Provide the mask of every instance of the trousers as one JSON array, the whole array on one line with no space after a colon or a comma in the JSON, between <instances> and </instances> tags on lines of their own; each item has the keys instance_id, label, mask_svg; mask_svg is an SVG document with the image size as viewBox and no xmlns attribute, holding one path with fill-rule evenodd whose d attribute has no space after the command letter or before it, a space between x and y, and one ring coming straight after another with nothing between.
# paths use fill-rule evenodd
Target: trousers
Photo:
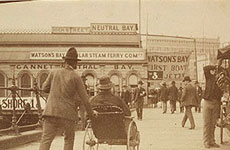
<instances>
[{"instance_id":1,"label":"trousers","mask_svg":"<svg viewBox=\"0 0 230 150\"><path fill-rule=\"evenodd\" d=\"M136 105L136 109L138 120L141 120L143 115L143 101L139 101L141 102L137 102Z\"/></svg>"},{"instance_id":2,"label":"trousers","mask_svg":"<svg viewBox=\"0 0 230 150\"><path fill-rule=\"evenodd\" d=\"M212 101L210 101L204 100L203 117L203 140L204 144L210 144L215 143L215 138L214 136L215 132L215 128L216 122L219 117L220 109L220 104L216 103Z\"/></svg>"},{"instance_id":3,"label":"trousers","mask_svg":"<svg viewBox=\"0 0 230 150\"><path fill-rule=\"evenodd\" d=\"M167 111L167 101L162 101L163 114L164 113L168 112Z\"/></svg>"},{"instance_id":4,"label":"trousers","mask_svg":"<svg viewBox=\"0 0 230 150\"><path fill-rule=\"evenodd\" d=\"M185 114L182 121L182 126L184 126L187 120L188 119L189 119L191 126L191 128L195 128L195 124L193 116L191 109L192 109L192 106L185 106Z\"/></svg>"},{"instance_id":5,"label":"trousers","mask_svg":"<svg viewBox=\"0 0 230 150\"><path fill-rule=\"evenodd\" d=\"M59 130L64 131L64 150L73 150L74 141L75 133L75 122L73 121L60 118L52 117L46 117L44 118L43 127L43 131L39 150L49 150L52 142L56 135Z\"/></svg>"}]
</instances>

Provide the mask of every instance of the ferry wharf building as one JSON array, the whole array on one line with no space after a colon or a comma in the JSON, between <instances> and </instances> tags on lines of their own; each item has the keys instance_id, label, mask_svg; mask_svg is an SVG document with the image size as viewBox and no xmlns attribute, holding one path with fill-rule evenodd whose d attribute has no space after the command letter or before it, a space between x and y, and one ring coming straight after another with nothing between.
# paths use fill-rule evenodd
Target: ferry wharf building
<instances>
[{"instance_id":1,"label":"ferry wharf building","mask_svg":"<svg viewBox=\"0 0 230 150\"><path fill-rule=\"evenodd\" d=\"M70 47L75 47L77 50L82 61L79 62L76 70L80 76L84 75L87 79L86 84L88 85L89 93L92 96L96 94L97 90L96 86L100 77L105 75L109 76L114 84L115 90L119 93L121 90L123 85L127 85L132 89L136 87L139 80L145 81L144 88L147 88L147 71L146 50L142 49L140 44L141 38L137 31L136 24L91 24L90 27L52 27L52 32L42 33L44 32L28 33L29 32L0 33L0 87L10 87L12 84L12 78L15 77L17 87L28 88L32 88L35 80L40 88L51 70L63 66L63 60L62 58ZM23 97L30 97L34 96L32 92L19 91L19 95ZM0 90L0 97L6 97L9 95L9 91Z\"/></svg>"}]
</instances>

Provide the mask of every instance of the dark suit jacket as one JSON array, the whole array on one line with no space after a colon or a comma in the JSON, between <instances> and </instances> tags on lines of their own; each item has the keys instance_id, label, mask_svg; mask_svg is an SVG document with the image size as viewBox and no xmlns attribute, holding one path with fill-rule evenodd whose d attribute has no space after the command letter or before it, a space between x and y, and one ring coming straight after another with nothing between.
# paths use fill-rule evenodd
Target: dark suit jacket
<instances>
[{"instance_id":1,"label":"dark suit jacket","mask_svg":"<svg viewBox=\"0 0 230 150\"><path fill-rule=\"evenodd\" d=\"M137 87L134 92L134 102L139 103L143 103L144 101L144 97L146 96L146 92L144 88L140 87L142 88L139 88Z\"/></svg>"},{"instance_id":2,"label":"dark suit jacket","mask_svg":"<svg viewBox=\"0 0 230 150\"><path fill-rule=\"evenodd\" d=\"M220 101L221 98L223 93L219 87L217 86L216 82L215 75L210 74L210 70L216 69L215 68L215 66L209 65L203 68L206 81L205 89L204 93L204 97L202 97L206 100L210 100L208 101L213 100Z\"/></svg>"},{"instance_id":3,"label":"dark suit jacket","mask_svg":"<svg viewBox=\"0 0 230 150\"><path fill-rule=\"evenodd\" d=\"M131 102L131 94L128 90L126 91L122 91L121 94L121 100L122 98L125 102L127 104Z\"/></svg>"},{"instance_id":4,"label":"dark suit jacket","mask_svg":"<svg viewBox=\"0 0 230 150\"><path fill-rule=\"evenodd\" d=\"M116 106L120 107L123 111L125 116L131 116L131 113L128 107L123 100L119 97L114 95L109 91L102 91L98 93L99 94L95 96L90 99L90 103L93 108L93 106L104 105L109 105Z\"/></svg>"},{"instance_id":5,"label":"dark suit jacket","mask_svg":"<svg viewBox=\"0 0 230 150\"><path fill-rule=\"evenodd\" d=\"M168 91L167 87L163 86L160 88L160 101L166 102L167 100L168 102Z\"/></svg>"},{"instance_id":6,"label":"dark suit jacket","mask_svg":"<svg viewBox=\"0 0 230 150\"><path fill-rule=\"evenodd\" d=\"M188 83L183 90L181 99L183 107L184 106L198 106L198 102L197 98L196 89L193 85L190 84L192 83Z\"/></svg>"}]
</instances>

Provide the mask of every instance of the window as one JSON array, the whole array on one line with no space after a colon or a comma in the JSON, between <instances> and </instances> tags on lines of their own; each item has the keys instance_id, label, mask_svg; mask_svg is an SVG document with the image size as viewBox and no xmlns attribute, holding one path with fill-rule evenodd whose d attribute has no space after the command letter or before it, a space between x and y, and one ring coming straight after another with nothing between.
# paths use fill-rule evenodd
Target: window
<instances>
[{"instance_id":1,"label":"window","mask_svg":"<svg viewBox=\"0 0 230 150\"><path fill-rule=\"evenodd\" d=\"M38 85L39 83L39 88L42 89L42 86L48 76L48 73L42 73L39 77L39 81ZM48 93L42 92L41 93L42 97L48 98Z\"/></svg>"},{"instance_id":2,"label":"window","mask_svg":"<svg viewBox=\"0 0 230 150\"><path fill-rule=\"evenodd\" d=\"M131 76L130 74L129 80L129 84L131 87L132 88L138 87L137 86L138 80L137 75L133 74Z\"/></svg>"},{"instance_id":3,"label":"window","mask_svg":"<svg viewBox=\"0 0 230 150\"><path fill-rule=\"evenodd\" d=\"M86 77L86 82L85 80L87 87L87 92L89 95L90 96L94 96L96 92L95 85L95 77L91 74L87 74Z\"/></svg>"},{"instance_id":4,"label":"window","mask_svg":"<svg viewBox=\"0 0 230 150\"><path fill-rule=\"evenodd\" d=\"M120 96L120 90L121 92L120 87L120 85L119 78L117 74L113 74L110 78L111 82L114 84L114 88L112 90L113 94L117 96Z\"/></svg>"},{"instance_id":5,"label":"window","mask_svg":"<svg viewBox=\"0 0 230 150\"><path fill-rule=\"evenodd\" d=\"M0 73L0 87L5 87L5 76L4 75ZM0 97L6 97L5 92L6 94L6 90L0 89Z\"/></svg>"},{"instance_id":6,"label":"window","mask_svg":"<svg viewBox=\"0 0 230 150\"><path fill-rule=\"evenodd\" d=\"M31 88L31 76L30 78L29 74L25 73L21 76L21 88ZM24 97L30 97L31 96L31 92L29 91L21 91L21 96Z\"/></svg>"},{"instance_id":7,"label":"window","mask_svg":"<svg viewBox=\"0 0 230 150\"><path fill-rule=\"evenodd\" d=\"M39 84L40 89L41 89L43 84L48 76L48 74L47 73L43 73L40 75Z\"/></svg>"}]
</instances>

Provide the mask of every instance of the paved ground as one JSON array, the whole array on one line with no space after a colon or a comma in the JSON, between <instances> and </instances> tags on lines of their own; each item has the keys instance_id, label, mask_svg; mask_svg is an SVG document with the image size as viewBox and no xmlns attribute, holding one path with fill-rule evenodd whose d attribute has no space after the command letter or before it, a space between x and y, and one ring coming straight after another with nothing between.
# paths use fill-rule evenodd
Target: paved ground
<instances>
[{"instance_id":1,"label":"paved ground","mask_svg":"<svg viewBox=\"0 0 230 150\"><path fill-rule=\"evenodd\" d=\"M202 142L202 113L193 113L195 118L196 128L195 130L189 130L190 124L188 121L183 129L181 126L181 122L183 114L177 112L174 114L167 113L165 114L160 113L162 112L160 108L148 108L144 110L144 117L142 121L134 120L137 124L141 134L141 141L140 150L204 150ZM84 134L84 131L77 131L76 134L75 145L74 150L82 150L82 142ZM51 150L63 150L63 136L59 136L55 138L52 144ZM34 150L38 149L39 145L39 141L35 142L15 148L9 150ZM230 136L225 133L224 136L224 140L229 142L227 144L221 145L221 148L210 148L213 150L230 150ZM126 150L126 146L114 146L100 145L98 150L105 150L109 149L118 150ZM217 143L220 143L219 132L219 127L216 130L216 135ZM132 116L136 116L135 112Z\"/></svg>"}]
</instances>

